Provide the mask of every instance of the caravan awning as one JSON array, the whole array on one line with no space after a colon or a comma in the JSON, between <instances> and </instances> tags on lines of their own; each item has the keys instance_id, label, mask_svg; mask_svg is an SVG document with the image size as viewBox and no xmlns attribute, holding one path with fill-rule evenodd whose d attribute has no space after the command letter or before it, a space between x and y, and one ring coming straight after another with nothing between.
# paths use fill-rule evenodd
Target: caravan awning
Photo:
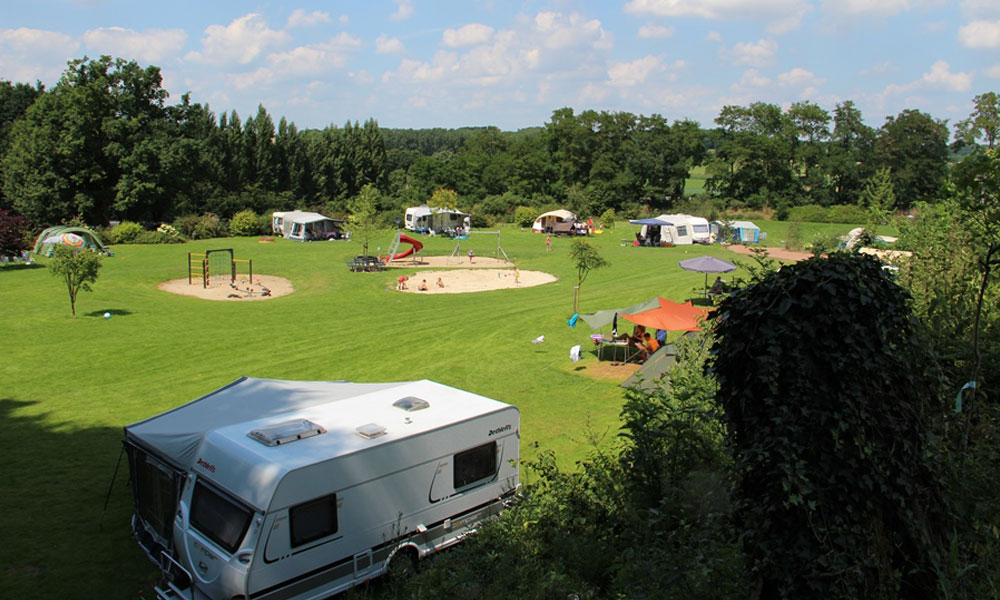
<instances>
[{"instance_id":1,"label":"caravan awning","mask_svg":"<svg viewBox=\"0 0 1000 600\"><path fill-rule=\"evenodd\" d=\"M672 226L674 223L656 218L647 218L645 219L632 220L628 221L632 224L651 226Z\"/></svg>"},{"instance_id":2,"label":"caravan awning","mask_svg":"<svg viewBox=\"0 0 1000 600\"><path fill-rule=\"evenodd\" d=\"M612 323L616 314L620 316L625 313L632 314L655 308L659 306L659 299L655 297L648 300L628 307L602 310L588 315L581 315L581 318L594 330L604 327Z\"/></svg>"}]
</instances>

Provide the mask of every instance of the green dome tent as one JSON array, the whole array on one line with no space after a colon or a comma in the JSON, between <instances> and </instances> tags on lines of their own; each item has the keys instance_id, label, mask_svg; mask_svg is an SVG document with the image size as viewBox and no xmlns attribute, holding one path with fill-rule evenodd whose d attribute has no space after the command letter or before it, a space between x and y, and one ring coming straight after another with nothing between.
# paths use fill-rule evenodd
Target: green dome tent
<instances>
[{"instance_id":1,"label":"green dome tent","mask_svg":"<svg viewBox=\"0 0 1000 600\"><path fill-rule=\"evenodd\" d=\"M37 237L33 252L37 255L49 257L53 254L55 247L60 244L78 248L86 247L94 251L106 254L110 252L98 235L88 228L61 225L48 228Z\"/></svg>"}]
</instances>

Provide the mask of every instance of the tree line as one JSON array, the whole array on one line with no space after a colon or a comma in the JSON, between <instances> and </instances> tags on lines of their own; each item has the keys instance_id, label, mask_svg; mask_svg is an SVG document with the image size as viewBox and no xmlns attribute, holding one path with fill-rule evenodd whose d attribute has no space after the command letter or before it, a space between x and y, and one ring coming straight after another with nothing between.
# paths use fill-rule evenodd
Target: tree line
<instances>
[{"instance_id":1,"label":"tree line","mask_svg":"<svg viewBox=\"0 0 1000 600\"><path fill-rule=\"evenodd\" d=\"M610 209L625 216L692 206L684 189L695 168L704 171L705 191L699 204L712 210L773 209L782 218L796 205L862 205L865 187L880 173L887 172L894 192L894 209L907 209L919 202L937 202L948 194L950 161L980 141L992 147L998 132L998 100L993 92L976 97L976 111L956 126L955 142L950 144L947 123L909 108L876 129L865 124L859 109L849 100L836 105L832 113L811 102L798 102L785 109L768 103L723 107L712 130L686 119L671 122L664 116L559 108L544 125L509 133L494 127L413 130L381 128L374 119L303 131L282 117L277 124L263 106L245 120L235 111L218 115L186 94L170 106L159 68L117 58L73 59L54 88L0 80L0 209L18 211L39 227L76 218L94 226L122 220L150 223L169 222L183 216L211 214L226 220L236 213L307 208L333 215L348 215L350 203L368 184L377 192L377 209L384 214L401 214L402 207L427 203L438 190L452 190L459 206L480 221L506 219L520 206L536 208L566 207L582 215L599 215Z\"/></svg>"}]
</instances>

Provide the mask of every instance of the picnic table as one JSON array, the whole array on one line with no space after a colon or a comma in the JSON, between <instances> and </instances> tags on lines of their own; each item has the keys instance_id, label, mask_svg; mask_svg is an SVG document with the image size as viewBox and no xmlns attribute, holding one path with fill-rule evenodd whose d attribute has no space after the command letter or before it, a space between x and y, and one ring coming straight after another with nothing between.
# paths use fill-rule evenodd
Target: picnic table
<instances>
[{"instance_id":1,"label":"picnic table","mask_svg":"<svg viewBox=\"0 0 1000 600\"><path fill-rule=\"evenodd\" d=\"M367 272L380 271L384 269L384 263L375 256L357 256L352 261L348 261L347 265L352 272Z\"/></svg>"}]
</instances>

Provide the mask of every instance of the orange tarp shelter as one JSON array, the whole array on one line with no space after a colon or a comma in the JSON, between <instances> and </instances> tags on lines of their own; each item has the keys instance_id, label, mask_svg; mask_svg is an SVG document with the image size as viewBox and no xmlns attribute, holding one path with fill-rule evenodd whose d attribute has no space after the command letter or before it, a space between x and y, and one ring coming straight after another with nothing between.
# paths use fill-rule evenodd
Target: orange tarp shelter
<instances>
[{"instance_id":1,"label":"orange tarp shelter","mask_svg":"<svg viewBox=\"0 0 1000 600\"><path fill-rule=\"evenodd\" d=\"M696 307L689 301L682 303L675 302L659 297L659 307L633 314L625 314L621 316L627 320L650 329L660 329L668 331L695 331L700 329L700 323L707 317L708 309Z\"/></svg>"}]
</instances>

